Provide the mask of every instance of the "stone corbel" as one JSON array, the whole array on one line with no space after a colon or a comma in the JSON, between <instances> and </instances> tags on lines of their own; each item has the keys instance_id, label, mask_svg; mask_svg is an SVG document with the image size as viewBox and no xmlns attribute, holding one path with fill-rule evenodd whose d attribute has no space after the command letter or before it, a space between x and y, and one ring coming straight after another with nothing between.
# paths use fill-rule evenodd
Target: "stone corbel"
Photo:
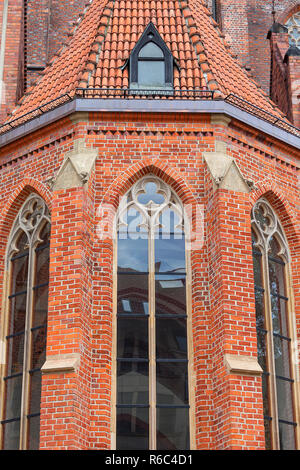
<instances>
[{"instance_id":1,"label":"stone corbel","mask_svg":"<svg viewBox=\"0 0 300 470\"><path fill-rule=\"evenodd\" d=\"M230 374L252 375L257 376L261 375L263 371L256 358L249 356L242 356L229 354L225 354L224 359L224 363L226 368Z\"/></svg>"},{"instance_id":2,"label":"stone corbel","mask_svg":"<svg viewBox=\"0 0 300 470\"><path fill-rule=\"evenodd\" d=\"M69 373L76 372L79 366L80 358L79 354L75 353L74 354L70 354L56 355L48 357L45 363L42 367L41 370L43 374L64 373Z\"/></svg>"},{"instance_id":3,"label":"stone corbel","mask_svg":"<svg viewBox=\"0 0 300 470\"><path fill-rule=\"evenodd\" d=\"M97 150L86 148L85 143L83 139L74 140L74 149L67 153L61 167L55 177L49 178L46 183L53 191L78 187L83 187L87 184L98 154Z\"/></svg>"},{"instance_id":4,"label":"stone corbel","mask_svg":"<svg viewBox=\"0 0 300 470\"><path fill-rule=\"evenodd\" d=\"M203 155L205 161L211 174L213 180L214 190L221 189L225 189L238 192L248 193L252 191L254 187L254 183L250 180L246 180L233 157L227 155L227 147L225 143L216 140L216 152L204 152Z\"/></svg>"}]
</instances>

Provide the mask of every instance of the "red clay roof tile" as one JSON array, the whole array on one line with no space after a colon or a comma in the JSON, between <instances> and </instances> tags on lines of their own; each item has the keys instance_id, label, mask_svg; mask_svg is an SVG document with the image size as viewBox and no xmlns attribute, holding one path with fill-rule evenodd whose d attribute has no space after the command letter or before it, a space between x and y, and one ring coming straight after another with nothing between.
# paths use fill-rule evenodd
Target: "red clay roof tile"
<instances>
[{"instance_id":1,"label":"red clay roof tile","mask_svg":"<svg viewBox=\"0 0 300 470\"><path fill-rule=\"evenodd\" d=\"M267 97L232 56L223 35L218 28L203 0L166 0L162 1L126 0L93 0L86 8L81 20L75 23L73 34L67 46L63 46L59 56L47 68L38 83L21 99L18 107L8 121L24 115L41 105L66 93L74 97L77 87L92 88L128 88L128 69L122 67L130 56L132 50L148 24L152 21L177 61L181 71L174 69L174 89L187 88L201 88L213 91L222 98L233 93L270 113L282 116L276 105Z\"/></svg>"}]
</instances>

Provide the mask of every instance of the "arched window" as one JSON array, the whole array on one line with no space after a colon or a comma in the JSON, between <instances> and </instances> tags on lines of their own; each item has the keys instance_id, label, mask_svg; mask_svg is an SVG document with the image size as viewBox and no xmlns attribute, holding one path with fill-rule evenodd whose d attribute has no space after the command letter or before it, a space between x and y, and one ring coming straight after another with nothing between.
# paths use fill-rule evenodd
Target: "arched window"
<instances>
[{"instance_id":1,"label":"arched window","mask_svg":"<svg viewBox=\"0 0 300 470\"><path fill-rule=\"evenodd\" d=\"M289 39L290 46L295 46L299 48L300 48L300 11L298 11L298 12L291 16L285 24L285 25L288 29Z\"/></svg>"},{"instance_id":2,"label":"arched window","mask_svg":"<svg viewBox=\"0 0 300 470\"><path fill-rule=\"evenodd\" d=\"M130 88L132 92L136 91L145 94L149 93L153 94L155 90L160 93L165 92L168 94L173 91L173 67L174 59L172 54L152 23L150 22L131 53L129 61L130 75Z\"/></svg>"},{"instance_id":3,"label":"arched window","mask_svg":"<svg viewBox=\"0 0 300 470\"><path fill-rule=\"evenodd\" d=\"M295 367L292 360L293 330L291 315L290 281L289 268L289 254L285 236L277 216L270 205L266 200L262 199L255 204L252 213L252 227L254 275L255 285L257 335L258 345L258 358L263 371L263 395L266 444L266 449L296 449L297 420L295 376Z\"/></svg>"},{"instance_id":4,"label":"arched window","mask_svg":"<svg viewBox=\"0 0 300 470\"><path fill-rule=\"evenodd\" d=\"M188 306L186 239L187 224L180 200L170 187L156 177L149 175L138 181L121 201L116 224L117 238L117 255L116 259L117 287L116 311L117 315L116 367L117 379L116 402L116 446L117 450L132 449L138 450L143 449L189 449L190 444L189 427L190 392L188 383L189 357L187 336Z\"/></svg>"},{"instance_id":5,"label":"arched window","mask_svg":"<svg viewBox=\"0 0 300 470\"><path fill-rule=\"evenodd\" d=\"M2 448L7 450L28 449L39 449L39 433L41 390L41 368L45 362L48 297L50 222L49 212L45 203L38 195L32 194L26 201L22 207L15 221L10 237L7 254L8 292L3 318L3 341L5 345L5 360L4 375L2 379L1 396L4 397L1 420Z\"/></svg>"}]
</instances>

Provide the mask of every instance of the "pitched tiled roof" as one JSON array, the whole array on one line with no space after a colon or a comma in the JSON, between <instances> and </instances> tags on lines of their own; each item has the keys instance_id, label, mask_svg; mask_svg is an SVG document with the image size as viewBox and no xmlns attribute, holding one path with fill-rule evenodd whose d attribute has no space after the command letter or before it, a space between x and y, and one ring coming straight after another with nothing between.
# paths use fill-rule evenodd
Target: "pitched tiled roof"
<instances>
[{"instance_id":1,"label":"pitched tiled roof","mask_svg":"<svg viewBox=\"0 0 300 470\"><path fill-rule=\"evenodd\" d=\"M86 5L85 10L71 32L69 42L63 46L55 59L46 69L36 85L29 89L8 121L13 120L66 93L73 97L77 88L129 88L128 67L123 67L136 43L151 20L180 66L174 68L174 89L207 89L215 92L215 96L224 97L232 93L278 117L283 116L277 107L248 75L232 55L217 24L202 0L94 0Z\"/></svg>"}]
</instances>

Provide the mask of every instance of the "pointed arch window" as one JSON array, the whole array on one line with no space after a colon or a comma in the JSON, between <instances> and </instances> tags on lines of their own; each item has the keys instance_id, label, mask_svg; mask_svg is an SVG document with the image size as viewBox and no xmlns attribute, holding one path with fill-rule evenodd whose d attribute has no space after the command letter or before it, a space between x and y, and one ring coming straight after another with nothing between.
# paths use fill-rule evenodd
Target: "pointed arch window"
<instances>
[{"instance_id":1,"label":"pointed arch window","mask_svg":"<svg viewBox=\"0 0 300 470\"><path fill-rule=\"evenodd\" d=\"M269 203L262 198L255 205L252 212L252 234L256 311L256 319L259 362L263 370L263 397L265 425L266 449L297 449L297 442L298 428L297 424L298 406L296 398L295 371L292 359L293 335L293 325L291 317L290 281L289 264L289 253L286 239L278 218Z\"/></svg>"},{"instance_id":2,"label":"pointed arch window","mask_svg":"<svg viewBox=\"0 0 300 470\"><path fill-rule=\"evenodd\" d=\"M300 50L300 11L298 11L288 19L288 20L285 24L288 29L289 39L290 46L294 46L299 48Z\"/></svg>"},{"instance_id":3,"label":"pointed arch window","mask_svg":"<svg viewBox=\"0 0 300 470\"><path fill-rule=\"evenodd\" d=\"M190 443L189 417L190 411L190 392L188 379L190 366L188 344L188 305L186 239L187 225L180 200L170 187L156 177L150 175L137 182L123 199L119 209L116 225L117 235L117 246L116 269L117 273L116 358L117 387L116 398L116 446L117 450L128 449L189 449Z\"/></svg>"},{"instance_id":4,"label":"pointed arch window","mask_svg":"<svg viewBox=\"0 0 300 470\"><path fill-rule=\"evenodd\" d=\"M129 60L130 76L130 90L133 92L139 92L144 94L151 93L152 95L155 90L160 93L165 92L168 94L173 91L173 67L174 59L169 49L159 34L154 25L150 22L140 39L137 43L132 52Z\"/></svg>"},{"instance_id":5,"label":"pointed arch window","mask_svg":"<svg viewBox=\"0 0 300 470\"><path fill-rule=\"evenodd\" d=\"M39 449L39 443L41 384L41 368L45 362L48 296L49 264L50 218L48 209L44 201L38 195L32 194L26 201L22 207L14 223L7 252L8 293L3 318L2 330L4 334L3 339L5 346L5 362L1 384L1 396L4 397L1 420L1 434L2 448L7 450L30 449Z\"/></svg>"}]
</instances>

